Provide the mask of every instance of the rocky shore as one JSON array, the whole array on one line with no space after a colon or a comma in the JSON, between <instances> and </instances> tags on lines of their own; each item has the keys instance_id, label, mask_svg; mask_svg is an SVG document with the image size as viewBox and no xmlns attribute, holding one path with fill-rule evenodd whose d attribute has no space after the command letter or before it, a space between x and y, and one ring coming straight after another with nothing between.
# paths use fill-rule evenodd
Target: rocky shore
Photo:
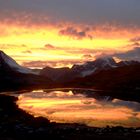
<instances>
[{"instance_id":1,"label":"rocky shore","mask_svg":"<svg viewBox=\"0 0 140 140\"><path fill-rule=\"evenodd\" d=\"M86 125L72 124L64 124L50 123L47 119L40 117L36 118L17 108L15 101L18 100L14 97L4 95L0 95L0 140L27 140L36 139L41 140L52 139L73 140L88 140L92 139L97 140L126 140L139 140L140 138L140 128L125 128L120 126L116 127L111 127L107 126L104 128L90 127L84 126Z\"/></svg>"}]
</instances>

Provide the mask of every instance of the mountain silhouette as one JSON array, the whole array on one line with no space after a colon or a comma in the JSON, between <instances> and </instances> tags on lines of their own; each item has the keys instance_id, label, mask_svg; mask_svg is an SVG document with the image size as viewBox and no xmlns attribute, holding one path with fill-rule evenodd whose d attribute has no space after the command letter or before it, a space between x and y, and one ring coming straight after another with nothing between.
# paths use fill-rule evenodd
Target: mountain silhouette
<instances>
[{"instance_id":1,"label":"mountain silhouette","mask_svg":"<svg viewBox=\"0 0 140 140\"><path fill-rule=\"evenodd\" d=\"M112 58L110 57L99 58L93 61L90 61L83 64L79 65L76 64L72 66L72 68L65 67L61 68L52 68L47 66L41 70L40 69L40 73L36 73L31 69L24 67L20 65L14 60L9 56L7 55L2 51L0 51L0 90L3 89L24 89L29 88L27 89L44 88L69 87L92 88L96 89L111 90L131 90L135 91L140 89L140 62L136 61L122 61L118 63Z\"/></svg>"},{"instance_id":2,"label":"mountain silhouette","mask_svg":"<svg viewBox=\"0 0 140 140\"><path fill-rule=\"evenodd\" d=\"M0 90L7 90L11 89L13 90L24 89L28 88L28 89L32 88L36 88L44 86L46 87L46 85L51 83L51 80L46 77L45 78L41 76L36 73L31 69L23 67L20 65L14 60L9 56L2 51L0 51Z\"/></svg>"}]
</instances>

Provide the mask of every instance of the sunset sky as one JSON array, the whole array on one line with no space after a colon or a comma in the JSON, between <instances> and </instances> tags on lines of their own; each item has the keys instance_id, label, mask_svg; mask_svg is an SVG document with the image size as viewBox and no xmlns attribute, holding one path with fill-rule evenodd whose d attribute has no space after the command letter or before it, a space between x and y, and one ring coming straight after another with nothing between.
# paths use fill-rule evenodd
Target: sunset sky
<instances>
[{"instance_id":1,"label":"sunset sky","mask_svg":"<svg viewBox=\"0 0 140 140\"><path fill-rule=\"evenodd\" d=\"M0 50L2 50L9 55L19 63L23 65L28 67L39 68L44 67L47 65L55 67L70 66L75 63L80 63L93 60L98 57L107 56L111 56L119 60L128 60L132 59L140 61L140 0L70 0L0 0Z\"/></svg>"}]
</instances>

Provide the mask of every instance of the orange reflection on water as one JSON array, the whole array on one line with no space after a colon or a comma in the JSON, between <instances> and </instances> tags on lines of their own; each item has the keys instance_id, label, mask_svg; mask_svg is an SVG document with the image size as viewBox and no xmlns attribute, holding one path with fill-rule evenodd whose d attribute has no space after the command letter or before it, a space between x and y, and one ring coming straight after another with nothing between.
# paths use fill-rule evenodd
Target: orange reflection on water
<instances>
[{"instance_id":1,"label":"orange reflection on water","mask_svg":"<svg viewBox=\"0 0 140 140\"><path fill-rule=\"evenodd\" d=\"M42 116L48 118L51 122L70 123L78 123L85 124L89 126L95 126L102 127L108 125L114 126L121 125L127 127L136 127L140 126L140 110L138 106L139 106L139 103L134 102L124 101L116 99L111 100L113 101L100 100L93 98L89 98L82 95L84 94L73 94L72 91L67 92L57 91L52 91L47 93L41 92L32 92L28 94L28 93L21 95L18 98L17 105L22 109L36 117L38 116Z\"/></svg>"}]
</instances>

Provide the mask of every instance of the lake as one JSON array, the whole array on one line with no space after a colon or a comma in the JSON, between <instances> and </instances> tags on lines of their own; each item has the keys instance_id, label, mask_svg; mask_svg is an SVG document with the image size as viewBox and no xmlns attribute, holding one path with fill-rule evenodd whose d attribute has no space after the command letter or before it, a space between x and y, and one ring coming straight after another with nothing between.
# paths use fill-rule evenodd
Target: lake
<instances>
[{"instance_id":1,"label":"lake","mask_svg":"<svg viewBox=\"0 0 140 140\"><path fill-rule=\"evenodd\" d=\"M140 103L132 101L128 101L122 100L108 96L102 96L96 91L88 89L54 89L50 90L41 90L23 93L18 95L18 99L16 103L20 109L21 109L31 114L35 117L41 116L46 118L50 120L51 122L66 123L75 123L84 124L88 126L99 127L104 127L108 125L111 126L137 127L140 127Z\"/></svg>"}]
</instances>

